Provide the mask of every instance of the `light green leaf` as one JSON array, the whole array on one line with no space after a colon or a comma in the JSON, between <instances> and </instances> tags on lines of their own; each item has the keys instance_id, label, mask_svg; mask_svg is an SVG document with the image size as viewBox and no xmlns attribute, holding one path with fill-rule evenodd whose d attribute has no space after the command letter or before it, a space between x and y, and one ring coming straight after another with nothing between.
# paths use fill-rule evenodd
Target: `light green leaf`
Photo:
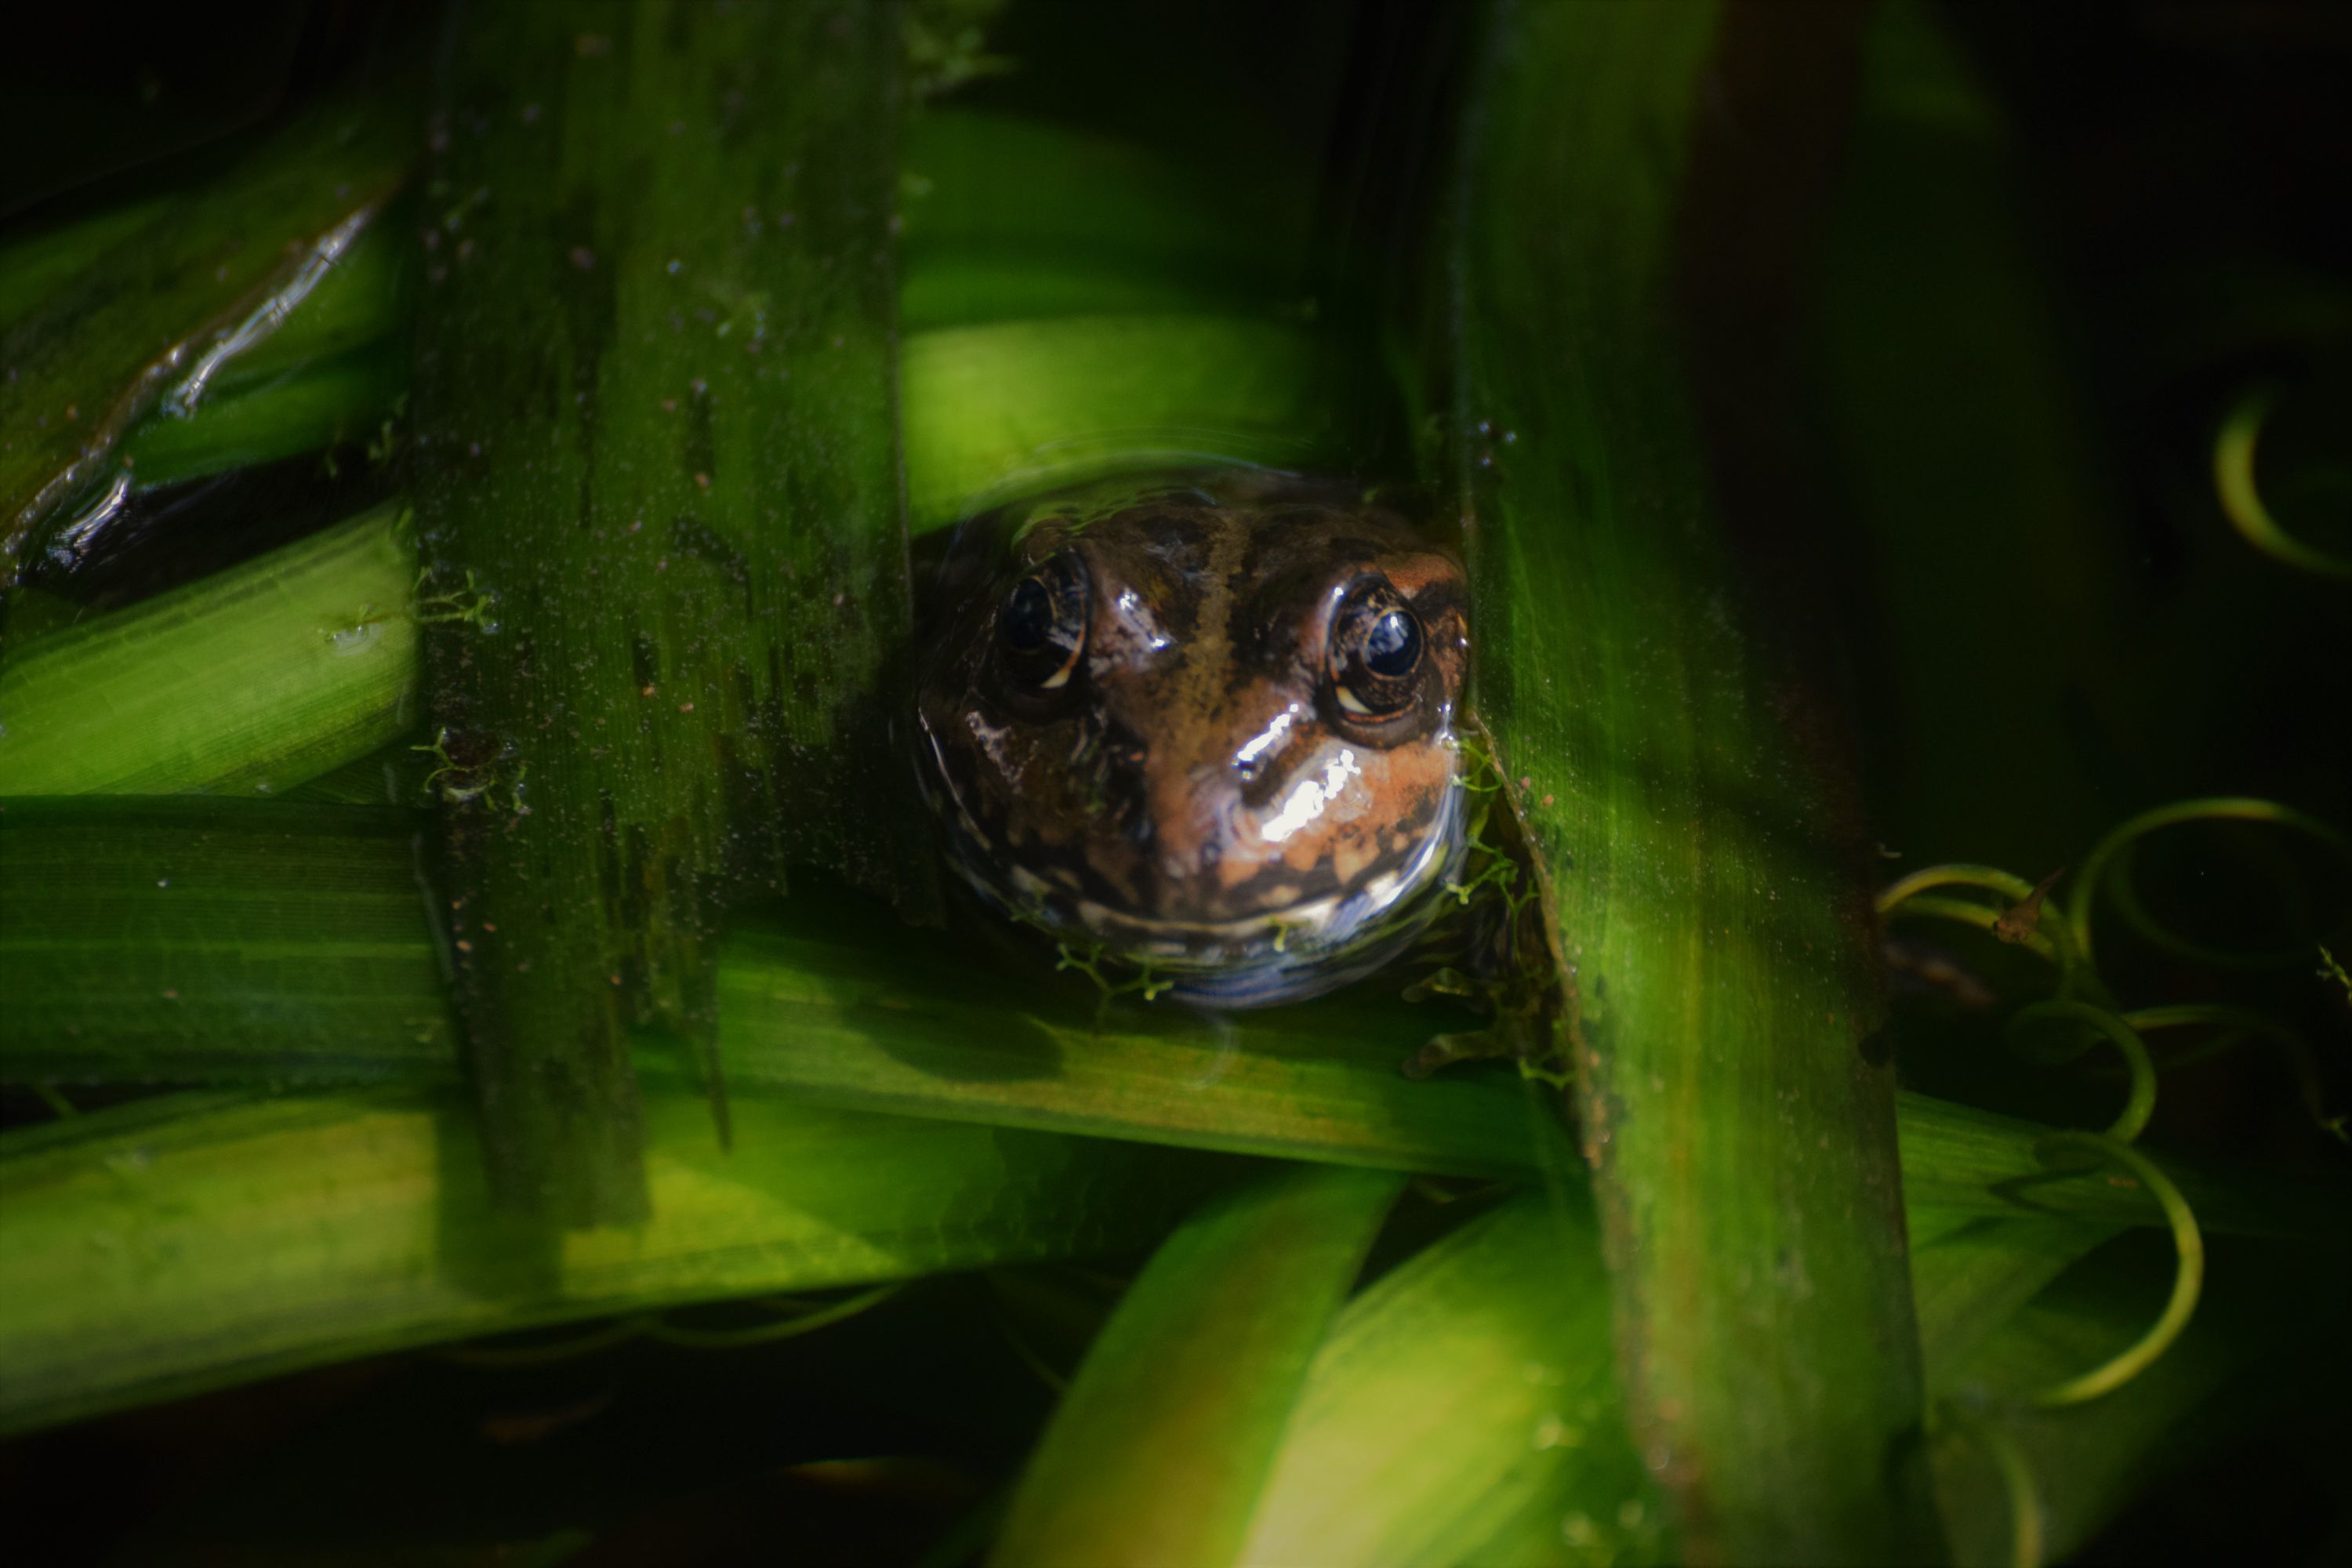
<instances>
[{"instance_id":1,"label":"light green leaf","mask_svg":"<svg viewBox=\"0 0 2352 1568\"><path fill-rule=\"evenodd\" d=\"M404 1346L701 1300L877 1281L1148 1244L1215 1172L1184 1157L1118 1143L971 1126L954 1128L747 1098L737 1104L733 1151L719 1149L699 1096L668 1091L649 1097L647 1171L656 1217L644 1226L555 1233L491 1209L473 1115L450 1094L403 1089L262 1099L169 1097L6 1135L0 1151L0 1434Z\"/></svg>"},{"instance_id":2,"label":"light green leaf","mask_svg":"<svg viewBox=\"0 0 2352 1568\"><path fill-rule=\"evenodd\" d=\"M1318 1568L1410 1568L1425 1563L1625 1563L1669 1560L1663 1501L1627 1436L1625 1411L1613 1368L1610 1289L1593 1215L1580 1195L1557 1201L1540 1193L1519 1196L1402 1264L1350 1303L1317 1356L1240 1562L1267 1566L1312 1563Z\"/></svg>"},{"instance_id":3,"label":"light green leaf","mask_svg":"<svg viewBox=\"0 0 2352 1568\"><path fill-rule=\"evenodd\" d=\"M289 546L127 608L37 639L0 659L0 795L278 793L397 739L415 721L418 630L409 612L415 568L397 503L388 503Z\"/></svg>"},{"instance_id":4,"label":"light green leaf","mask_svg":"<svg viewBox=\"0 0 2352 1568\"><path fill-rule=\"evenodd\" d=\"M1310 1361L1402 1180L1384 1173L1336 1168L1277 1171L1219 1198L1180 1227L1152 1258L1089 1351L1023 1477L992 1561L1004 1568L1028 1564L1189 1564L1222 1568L1233 1561Z\"/></svg>"}]
</instances>

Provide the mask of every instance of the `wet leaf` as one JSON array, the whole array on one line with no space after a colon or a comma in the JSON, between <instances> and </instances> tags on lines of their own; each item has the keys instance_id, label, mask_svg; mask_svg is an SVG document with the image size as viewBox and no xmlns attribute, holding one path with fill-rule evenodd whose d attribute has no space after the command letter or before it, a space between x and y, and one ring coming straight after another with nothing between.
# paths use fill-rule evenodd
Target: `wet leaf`
<instances>
[{"instance_id":1,"label":"wet leaf","mask_svg":"<svg viewBox=\"0 0 2352 1568\"><path fill-rule=\"evenodd\" d=\"M1179 1227L1137 1279L1090 1350L1027 1466L991 1561L1000 1564L1127 1563L1219 1567L1233 1562L1310 1362L1401 1184L1400 1177L1360 1170L1308 1168L1273 1173L1220 1197Z\"/></svg>"},{"instance_id":2,"label":"wet leaf","mask_svg":"<svg viewBox=\"0 0 2352 1568\"><path fill-rule=\"evenodd\" d=\"M730 1080L835 1107L1398 1170L1536 1179L1563 1163L1565 1131L1517 1074L1488 1064L1413 1082L1398 1068L1446 1014L1442 1007L1397 1005L1376 986L1304 1006L1221 1018L1142 1003L1104 1009L1082 985L1006 970L978 957L926 954L919 984L905 967L920 937L849 908L828 908L748 924L724 943L718 979ZM401 811L334 805L14 799L0 809L0 957L20 979L0 1017L0 1074L18 1082L101 1082L122 1079L222 1084L445 1082L457 1063L418 1040L446 1006L428 906L417 880L416 820ZM1973 1217L2156 1227L2166 1222L2152 1194L2107 1173L2052 1168L2036 1155L2046 1127L1910 1093L1897 1100L1904 1179L1915 1230L1934 1244ZM2163 1157L2207 1230L2296 1240L2338 1235L2349 1199L2344 1183ZM676 1051L644 1058L666 1079L679 1073Z\"/></svg>"},{"instance_id":3,"label":"wet leaf","mask_svg":"<svg viewBox=\"0 0 2352 1568\"><path fill-rule=\"evenodd\" d=\"M410 874L429 828L415 813L374 808L241 800L136 799L105 803L14 798L0 804L0 953L11 995L0 1030L0 1063L48 1082L455 1084L458 1061L443 969L425 934L423 895ZM256 1057L254 1044L271 1039L305 1048Z\"/></svg>"},{"instance_id":4,"label":"wet leaf","mask_svg":"<svg viewBox=\"0 0 2352 1568\"><path fill-rule=\"evenodd\" d=\"M450 619L431 642L433 712L466 784L450 800L446 853L458 989L499 1193L573 1224L643 1214L626 1031L634 1022L707 1037L715 922L732 896L779 889L786 858L824 863L923 912L931 867L910 814L872 807L896 777L885 664L906 647L908 608L893 403L891 259L898 44L885 5L709 7L675 5L475 6L452 16L430 176L448 202L422 285L416 374L417 503L434 592L482 595L483 614Z\"/></svg>"},{"instance_id":5,"label":"wet leaf","mask_svg":"<svg viewBox=\"0 0 2352 1568\"><path fill-rule=\"evenodd\" d=\"M1255 1564L1312 1563L1327 1567L1434 1563L1641 1563L1670 1560L1662 1500L1628 1439L1622 1399L1612 1363L1611 1296L1596 1225L1587 1204L1528 1193L1423 1250L1352 1300L1317 1355L1240 1562Z\"/></svg>"},{"instance_id":6,"label":"wet leaf","mask_svg":"<svg viewBox=\"0 0 2352 1568\"><path fill-rule=\"evenodd\" d=\"M737 1148L719 1149L698 1096L671 1091L647 1099L648 1168L656 1216L645 1226L553 1233L494 1210L472 1112L453 1095L395 1089L331 1096L168 1097L0 1138L0 1433L16 1431L355 1356L614 1311L767 1292L859 1283L1149 1244L1216 1172L1192 1158L1119 1143L830 1111L747 1097L737 1105Z\"/></svg>"},{"instance_id":7,"label":"wet leaf","mask_svg":"<svg viewBox=\"0 0 2352 1568\"><path fill-rule=\"evenodd\" d=\"M1677 356L1676 243L1692 133L1722 62L1716 7L1587 8L1530 5L1502 7L1477 77L1452 247L1454 408L1480 648L1478 704L1517 792L1577 1010L1573 1036L1580 1113L1616 1293L1620 1358L1637 1438L1672 1495L1684 1549L1694 1561L1874 1561L1932 1553L1935 1532L1921 1470L1901 1445L1920 1417L1920 1385L1904 1249L1892 1073L1868 1058L1867 909L1839 862L1851 826L1831 815L1833 787L1801 745L1805 698L1743 624L1726 524Z\"/></svg>"},{"instance_id":8,"label":"wet leaf","mask_svg":"<svg viewBox=\"0 0 2352 1568\"><path fill-rule=\"evenodd\" d=\"M0 795L230 793L258 795L282 791L372 752L401 735L415 721L418 630L409 608L415 568L397 503L388 503L287 547L142 603L30 641L0 662Z\"/></svg>"},{"instance_id":9,"label":"wet leaf","mask_svg":"<svg viewBox=\"0 0 2352 1568\"><path fill-rule=\"evenodd\" d=\"M291 301L312 290L365 228L404 177L409 153L402 100L394 93L371 102L328 105L303 118L216 179L68 229L21 242L0 258L0 273L15 279L0 295L0 589L13 589L39 531L61 507L89 493L111 467L116 445L167 393L184 409L201 408L211 377L237 350L267 334Z\"/></svg>"}]
</instances>

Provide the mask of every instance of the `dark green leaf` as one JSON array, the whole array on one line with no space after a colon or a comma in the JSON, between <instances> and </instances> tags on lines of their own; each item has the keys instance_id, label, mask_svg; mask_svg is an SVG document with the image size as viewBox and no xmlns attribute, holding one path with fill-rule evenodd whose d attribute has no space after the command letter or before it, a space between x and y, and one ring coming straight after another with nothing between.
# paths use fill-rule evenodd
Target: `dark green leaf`
<instances>
[{"instance_id":1,"label":"dark green leaf","mask_svg":"<svg viewBox=\"0 0 2352 1568\"><path fill-rule=\"evenodd\" d=\"M1528 827L1577 1012L1573 1036L1584 1136L1596 1165L1633 1428L1673 1497L1685 1550L1696 1561L1877 1561L1932 1553L1936 1536L1922 1469L1902 1442L1919 1422L1921 1389L1903 1237L1891 1070L1870 1060L1867 910L1838 865L1847 834L1792 721L1805 702L1743 629L1732 562L1680 361L1675 292L1691 135L1717 89L1718 7L1504 5L1476 77L1452 264L1455 407L1480 649L1478 702Z\"/></svg>"},{"instance_id":2,"label":"dark green leaf","mask_svg":"<svg viewBox=\"0 0 2352 1568\"><path fill-rule=\"evenodd\" d=\"M334 105L309 114L215 180L46 237L0 258L0 271L13 280L0 294L0 588L15 588L26 552L54 511L90 489L110 466L117 443L168 392L184 409L201 408L213 379L239 351L267 336L290 305L319 286L403 179L409 153L401 100L396 93L366 106Z\"/></svg>"},{"instance_id":3,"label":"dark green leaf","mask_svg":"<svg viewBox=\"0 0 2352 1568\"><path fill-rule=\"evenodd\" d=\"M435 712L459 770L447 849L461 1000L499 1192L577 1223L643 1213L625 1030L634 1019L697 1037L707 1031L715 915L734 891L779 887L785 859L822 862L922 909L930 867L912 817L875 805L900 773L887 741L885 662L904 650L909 613L891 391L897 42L886 5L571 5L463 7L451 18L429 195L448 202L423 282L415 385L420 508L435 592L488 595L480 616L451 619L433 644Z\"/></svg>"},{"instance_id":4,"label":"dark green leaf","mask_svg":"<svg viewBox=\"0 0 2352 1568\"><path fill-rule=\"evenodd\" d=\"M1154 1004L1100 1010L1075 978L1045 984L971 957L925 951L919 985L905 966L925 938L841 909L819 909L748 928L727 940L718 973L730 1079L833 1106L1383 1168L1517 1177L1558 1169L1562 1134L1551 1110L1514 1074L1488 1066L1412 1082L1397 1068L1449 1015L1364 994L1296 1008L1209 1021ZM107 1081L114 1075L214 1083L437 1081L455 1067L416 1038L444 1000L405 813L318 805L279 809L233 802L16 801L0 805L0 952L20 977L0 1022L0 1073L17 1082ZM2105 1173L2051 1169L2035 1154L2046 1128L1916 1094L1898 1100L1905 1192L1922 1236L1937 1242L1969 1216L2154 1226L2165 1220L2153 1196ZM2343 1184L2179 1161L2163 1161L2208 1231L2300 1239L2340 1235L2351 1200ZM266 993L242 984L246 965L276 977Z\"/></svg>"},{"instance_id":5,"label":"dark green leaf","mask_svg":"<svg viewBox=\"0 0 2352 1568\"><path fill-rule=\"evenodd\" d=\"M457 1062L441 969L423 935L425 903L415 872L429 827L407 811L278 802L162 799L111 802L17 798L0 805L0 952L10 997L0 1024L0 1059L51 1082L454 1082ZM305 1042L306 1049L257 1058L257 1041Z\"/></svg>"},{"instance_id":6,"label":"dark green leaf","mask_svg":"<svg viewBox=\"0 0 2352 1568\"><path fill-rule=\"evenodd\" d=\"M2171 1266L2168 1246L2098 1254L1998 1326L1948 1370L1956 1394L2021 1452L2046 1562L2071 1559L2152 1482L2255 1426L2267 1411L2347 1387L2341 1327L2352 1307L2341 1250L2330 1258L2298 1249L2238 1247L2218 1255L2209 1289L2187 1331L2160 1357L2116 1391L2086 1404L2043 1411L2022 1402L2034 1391L2097 1365L2144 1332L2161 1307ZM1937 1485L1959 1563L2008 1564L2011 1521L2017 1505L1987 1454L1958 1431L1947 1431L1934 1446ZM2261 1538L2262 1524L2249 1521L2249 1538Z\"/></svg>"}]
</instances>

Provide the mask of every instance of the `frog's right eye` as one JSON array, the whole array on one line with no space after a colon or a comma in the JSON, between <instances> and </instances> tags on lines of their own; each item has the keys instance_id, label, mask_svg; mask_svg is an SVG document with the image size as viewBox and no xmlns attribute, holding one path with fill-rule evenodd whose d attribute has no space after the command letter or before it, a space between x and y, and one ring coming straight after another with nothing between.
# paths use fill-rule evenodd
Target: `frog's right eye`
<instances>
[{"instance_id":1,"label":"frog's right eye","mask_svg":"<svg viewBox=\"0 0 2352 1568\"><path fill-rule=\"evenodd\" d=\"M1085 650L1089 603L1088 581L1084 563L1075 552L1064 551L1044 561L1013 585L996 613L996 639L1007 669L1020 683L1042 690L1055 690L1068 684Z\"/></svg>"}]
</instances>

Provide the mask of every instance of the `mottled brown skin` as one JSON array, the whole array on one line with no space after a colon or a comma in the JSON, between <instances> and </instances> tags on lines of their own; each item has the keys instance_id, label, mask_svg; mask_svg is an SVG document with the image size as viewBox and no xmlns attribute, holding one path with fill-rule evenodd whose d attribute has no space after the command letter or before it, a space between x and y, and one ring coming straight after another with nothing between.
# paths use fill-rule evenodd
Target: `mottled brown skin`
<instances>
[{"instance_id":1,"label":"mottled brown skin","mask_svg":"<svg viewBox=\"0 0 2352 1568\"><path fill-rule=\"evenodd\" d=\"M1463 797L1454 724L1468 659L1465 580L1455 560L1422 540L1400 515L1335 487L1259 474L1034 507L967 546L930 626L918 711L923 777L964 878L993 903L1062 937L1144 961L1200 1000L1235 1006L1291 999L1340 984L1387 959L1427 920L1431 893L1459 864ZM1083 564L1084 645L1054 687L1007 650L1008 595L1040 568L1069 577L1072 554ZM1384 682L1372 713L1334 671L1333 636L1358 648L1348 606L1402 604L1419 626L1421 654L1408 677Z\"/></svg>"}]
</instances>

